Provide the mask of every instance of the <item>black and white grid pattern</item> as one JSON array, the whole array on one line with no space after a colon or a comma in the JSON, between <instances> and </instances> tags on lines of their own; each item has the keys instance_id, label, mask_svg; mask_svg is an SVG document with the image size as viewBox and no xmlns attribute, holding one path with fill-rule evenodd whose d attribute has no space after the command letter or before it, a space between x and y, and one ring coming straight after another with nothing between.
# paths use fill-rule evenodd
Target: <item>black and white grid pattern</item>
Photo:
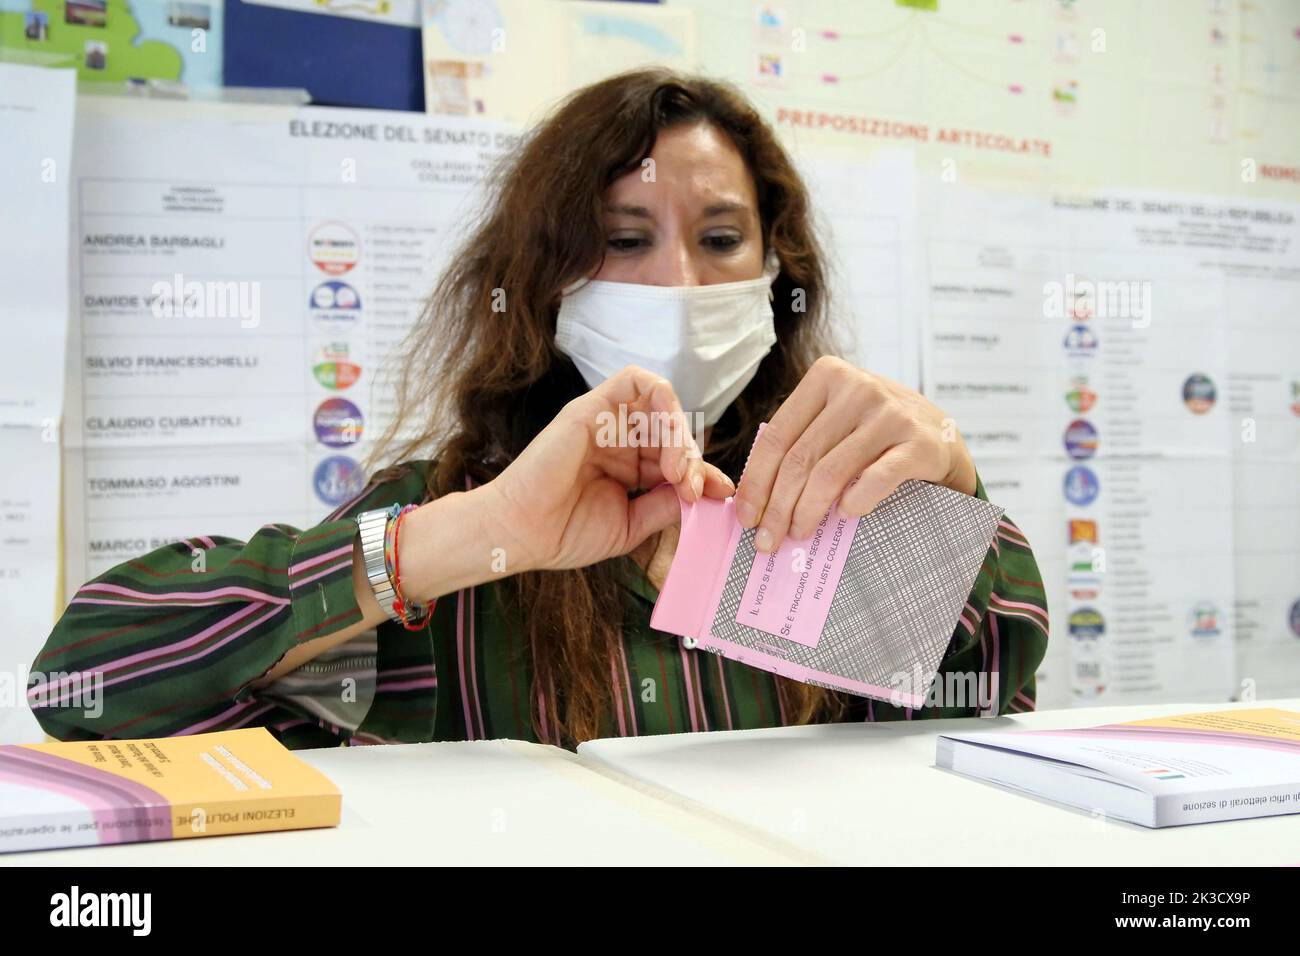
<instances>
[{"instance_id":1,"label":"black and white grid pattern","mask_svg":"<svg viewBox=\"0 0 1300 956\"><path fill-rule=\"evenodd\" d=\"M734 621L755 556L754 529L743 532L731 564L711 632L714 637L754 651L778 656L811 669L922 696L929 688L990 545L1003 510L988 502L920 480L906 481L858 525L816 649ZM753 654L720 652L754 664Z\"/></svg>"}]
</instances>

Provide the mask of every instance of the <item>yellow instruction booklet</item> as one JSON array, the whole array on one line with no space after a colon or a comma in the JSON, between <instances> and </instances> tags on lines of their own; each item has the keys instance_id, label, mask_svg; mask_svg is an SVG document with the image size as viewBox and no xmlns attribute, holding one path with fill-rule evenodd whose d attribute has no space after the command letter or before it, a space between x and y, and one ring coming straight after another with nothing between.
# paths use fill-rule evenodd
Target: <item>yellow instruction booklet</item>
<instances>
[{"instance_id":1,"label":"yellow instruction booklet","mask_svg":"<svg viewBox=\"0 0 1300 956\"><path fill-rule=\"evenodd\" d=\"M0 745L0 852L184 838L254 832L338 826L341 812L341 792L319 771L293 755L263 727L186 736L12 745Z\"/></svg>"}]
</instances>

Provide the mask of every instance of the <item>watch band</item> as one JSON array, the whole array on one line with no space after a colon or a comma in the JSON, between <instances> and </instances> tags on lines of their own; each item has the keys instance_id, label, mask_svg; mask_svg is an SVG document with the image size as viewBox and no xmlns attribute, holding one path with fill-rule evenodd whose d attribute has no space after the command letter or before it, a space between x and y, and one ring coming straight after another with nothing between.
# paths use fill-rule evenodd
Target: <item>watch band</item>
<instances>
[{"instance_id":1,"label":"watch band","mask_svg":"<svg viewBox=\"0 0 1300 956\"><path fill-rule=\"evenodd\" d=\"M364 570L378 604L392 621L401 618L394 609L396 594L388 575L384 554L385 536L388 522L392 516L392 507L362 512L356 516L360 537Z\"/></svg>"}]
</instances>

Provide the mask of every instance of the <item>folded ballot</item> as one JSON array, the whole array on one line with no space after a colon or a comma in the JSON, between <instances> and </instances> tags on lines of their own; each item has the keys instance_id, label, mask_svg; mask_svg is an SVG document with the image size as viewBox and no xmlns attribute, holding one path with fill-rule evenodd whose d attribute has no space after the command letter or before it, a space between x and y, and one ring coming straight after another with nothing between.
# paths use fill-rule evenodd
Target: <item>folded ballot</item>
<instances>
[{"instance_id":1,"label":"folded ballot","mask_svg":"<svg viewBox=\"0 0 1300 956\"><path fill-rule=\"evenodd\" d=\"M129 740L100 740L0 746L0 852L173 839L251 832L337 826L341 815L341 794L322 773L292 754L262 727L187 736Z\"/></svg>"},{"instance_id":2,"label":"folded ballot","mask_svg":"<svg viewBox=\"0 0 1300 956\"><path fill-rule=\"evenodd\" d=\"M922 706L995 533L1003 509L987 502L925 481L906 481L865 518L844 517L833 505L807 540L786 539L772 554L755 551L755 529L744 530L735 514L734 498L683 502L679 544L651 618L652 627L688 638L700 648L807 683L911 707Z\"/></svg>"},{"instance_id":3,"label":"folded ballot","mask_svg":"<svg viewBox=\"0 0 1300 956\"><path fill-rule=\"evenodd\" d=\"M1300 713L1271 707L1187 714L1076 729L985 732L940 735L935 762L938 767L1092 813L1153 828L1300 812Z\"/></svg>"}]
</instances>

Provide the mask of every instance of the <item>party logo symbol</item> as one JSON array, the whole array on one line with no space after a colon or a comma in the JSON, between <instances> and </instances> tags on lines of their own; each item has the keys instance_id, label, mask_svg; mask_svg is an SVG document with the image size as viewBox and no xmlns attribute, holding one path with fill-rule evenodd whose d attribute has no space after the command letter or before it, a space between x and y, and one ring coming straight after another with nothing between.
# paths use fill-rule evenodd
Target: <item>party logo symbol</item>
<instances>
[{"instance_id":1,"label":"party logo symbol","mask_svg":"<svg viewBox=\"0 0 1300 956\"><path fill-rule=\"evenodd\" d=\"M1068 626L1071 637L1079 640L1090 641L1098 639L1105 634L1105 622L1100 612L1091 607L1084 607L1071 612L1068 618Z\"/></svg>"},{"instance_id":2,"label":"party logo symbol","mask_svg":"<svg viewBox=\"0 0 1300 956\"><path fill-rule=\"evenodd\" d=\"M1210 411L1214 406L1217 393L1213 382L1209 377L1201 373L1194 373L1185 380L1182 391L1183 400L1189 410L1196 414L1204 414Z\"/></svg>"},{"instance_id":3,"label":"party logo symbol","mask_svg":"<svg viewBox=\"0 0 1300 956\"><path fill-rule=\"evenodd\" d=\"M361 366L351 360L349 343L342 341L327 343L317 350L313 359L312 370L317 381L326 388L337 390L343 390L354 384L360 378Z\"/></svg>"},{"instance_id":4,"label":"party logo symbol","mask_svg":"<svg viewBox=\"0 0 1300 956\"><path fill-rule=\"evenodd\" d=\"M337 455L325 458L317 465L313 477L313 487L318 498L327 505L337 506L360 493L364 488L366 483L364 473L360 465L352 459L345 456Z\"/></svg>"},{"instance_id":5,"label":"party logo symbol","mask_svg":"<svg viewBox=\"0 0 1300 956\"><path fill-rule=\"evenodd\" d=\"M1064 444L1067 454L1072 458L1078 460L1085 460L1096 454L1098 447L1098 435L1094 426L1085 419L1077 419L1068 425L1064 435Z\"/></svg>"},{"instance_id":6,"label":"party logo symbol","mask_svg":"<svg viewBox=\"0 0 1300 956\"><path fill-rule=\"evenodd\" d=\"M343 447L355 444L360 441L363 427L363 419L359 408L350 401L340 398L330 398L322 402L317 408L313 417L313 426L318 440L323 444L330 447Z\"/></svg>"},{"instance_id":7,"label":"party logo symbol","mask_svg":"<svg viewBox=\"0 0 1300 956\"><path fill-rule=\"evenodd\" d=\"M340 275L349 271L358 263L361 253L360 240L350 227L338 222L326 222L314 228L308 236L308 255L313 264L324 273L331 275Z\"/></svg>"},{"instance_id":8,"label":"party logo symbol","mask_svg":"<svg viewBox=\"0 0 1300 956\"><path fill-rule=\"evenodd\" d=\"M1095 543L1099 542L1097 521L1082 519L1069 519L1069 543L1073 544L1081 542Z\"/></svg>"},{"instance_id":9,"label":"party logo symbol","mask_svg":"<svg viewBox=\"0 0 1300 956\"><path fill-rule=\"evenodd\" d=\"M1072 411L1078 413L1086 413L1094 407L1098 398L1097 393L1088 386L1086 378L1080 378L1073 381L1070 389L1065 396L1067 404Z\"/></svg>"},{"instance_id":10,"label":"party logo symbol","mask_svg":"<svg viewBox=\"0 0 1300 956\"><path fill-rule=\"evenodd\" d=\"M1203 601L1196 604L1189 614L1189 629L1192 636L1198 638L1205 638L1217 636L1221 633L1218 608L1213 602Z\"/></svg>"},{"instance_id":11,"label":"party logo symbol","mask_svg":"<svg viewBox=\"0 0 1300 956\"><path fill-rule=\"evenodd\" d=\"M1064 480L1064 493L1069 502L1076 505L1085 506L1095 501L1099 493L1099 481L1095 473L1085 466L1073 466L1067 473Z\"/></svg>"}]
</instances>

